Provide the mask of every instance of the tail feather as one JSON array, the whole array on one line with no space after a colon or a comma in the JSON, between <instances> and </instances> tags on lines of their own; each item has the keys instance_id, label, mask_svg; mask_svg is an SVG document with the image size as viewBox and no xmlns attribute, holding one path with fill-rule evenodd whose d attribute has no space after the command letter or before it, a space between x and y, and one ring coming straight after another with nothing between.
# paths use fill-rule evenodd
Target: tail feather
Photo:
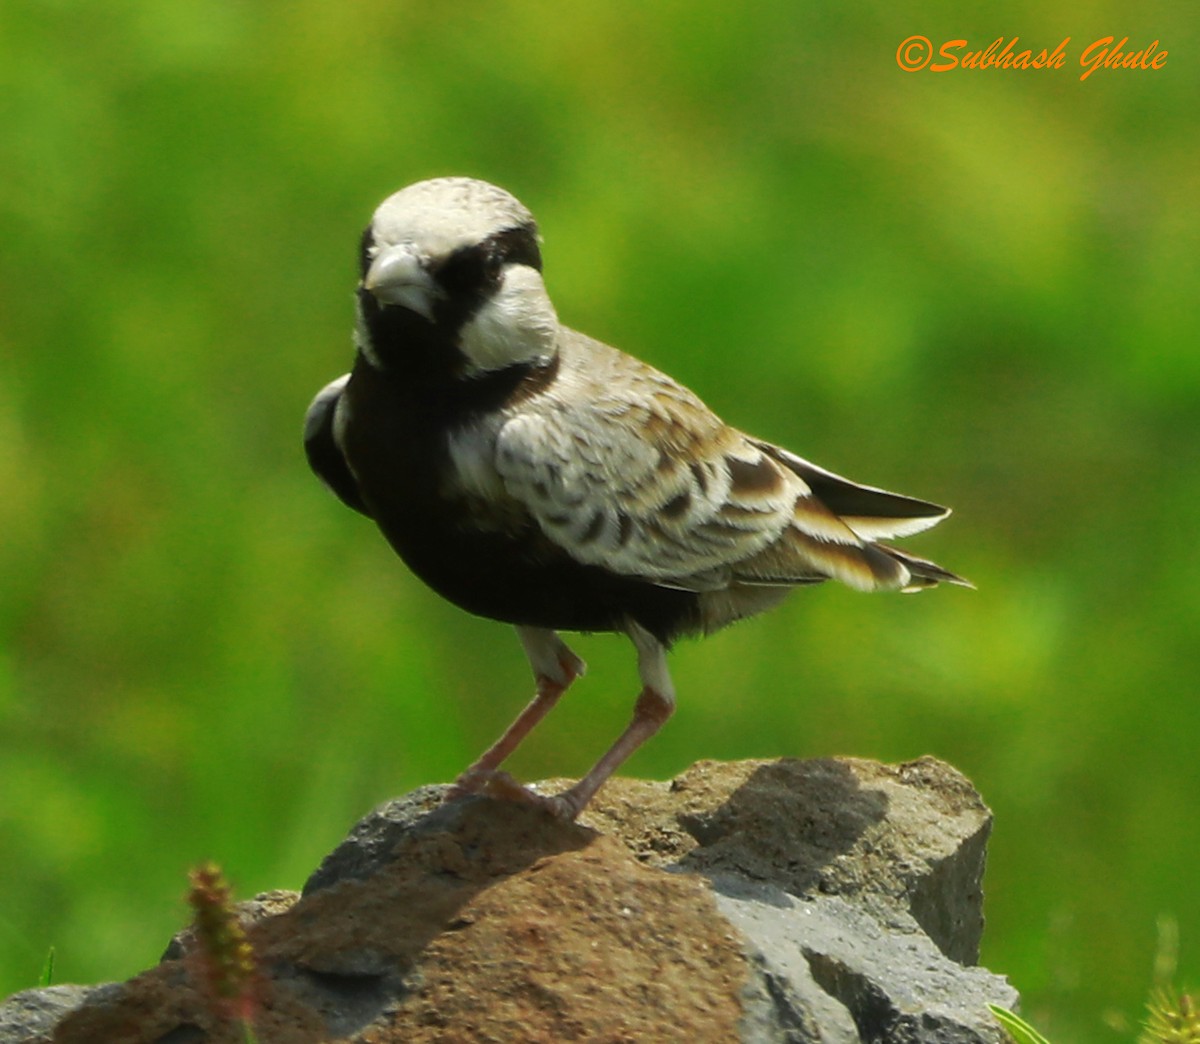
<instances>
[{"instance_id":1,"label":"tail feather","mask_svg":"<svg viewBox=\"0 0 1200 1044\"><path fill-rule=\"evenodd\" d=\"M973 589L975 585L968 580L948 570L932 561L893 547L882 545L874 545L908 569L910 580L901 590L907 594L936 586L941 583L948 583Z\"/></svg>"},{"instance_id":2,"label":"tail feather","mask_svg":"<svg viewBox=\"0 0 1200 1044\"><path fill-rule=\"evenodd\" d=\"M898 589L909 593L946 583L973 588L971 582L927 559L876 541L908 536L932 527L949 515L951 509L926 501L859 484L822 468L778 446L756 440L757 447L802 479L810 489L813 498L835 515L862 543L858 545L833 544L821 540L822 534L813 532L803 548L795 546L805 528L801 517L778 546L754 558L758 577L738 577L745 582L769 583L787 574L786 564L772 560L781 555L790 563L801 562L821 573L863 590Z\"/></svg>"}]
</instances>

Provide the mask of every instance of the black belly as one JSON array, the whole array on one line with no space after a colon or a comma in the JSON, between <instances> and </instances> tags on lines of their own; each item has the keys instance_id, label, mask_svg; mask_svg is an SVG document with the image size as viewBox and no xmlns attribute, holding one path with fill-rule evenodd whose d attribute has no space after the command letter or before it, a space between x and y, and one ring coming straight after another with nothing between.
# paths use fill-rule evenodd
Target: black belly
<instances>
[{"instance_id":1,"label":"black belly","mask_svg":"<svg viewBox=\"0 0 1200 1044\"><path fill-rule=\"evenodd\" d=\"M385 536L412 571L440 595L471 613L509 623L576 631L620 631L633 618L665 642L693 628L698 617L695 594L663 588L636 579L612 574L598 567L577 564L564 555L551 559L540 554L539 542L454 528L454 521L437 508L429 514L439 523L431 530L403 523L380 524ZM411 505L409 515L419 523L426 510L423 506Z\"/></svg>"},{"instance_id":2,"label":"black belly","mask_svg":"<svg viewBox=\"0 0 1200 1044\"><path fill-rule=\"evenodd\" d=\"M632 618L665 643L699 627L698 596L576 562L544 536L530 516L468 501L451 494L446 431L466 418L452 414L452 406L430 395L414 397L391 385L386 377L360 367L346 389L349 417L343 436L344 450L374 520L397 553L421 580L449 601L474 614L514 624L578 631L619 631Z\"/></svg>"}]
</instances>

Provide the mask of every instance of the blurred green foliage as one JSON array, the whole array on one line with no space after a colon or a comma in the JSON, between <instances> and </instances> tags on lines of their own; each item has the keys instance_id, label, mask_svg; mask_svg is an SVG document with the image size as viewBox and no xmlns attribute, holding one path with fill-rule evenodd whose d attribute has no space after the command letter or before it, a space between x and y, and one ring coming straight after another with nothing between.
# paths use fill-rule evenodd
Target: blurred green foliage
<instances>
[{"instance_id":1,"label":"blurred green foliage","mask_svg":"<svg viewBox=\"0 0 1200 1044\"><path fill-rule=\"evenodd\" d=\"M0 994L33 984L52 944L60 982L122 978L153 962L184 914L185 868L217 857L243 893L297 884L361 812L410 786L454 777L527 698L527 666L509 630L444 605L406 573L371 527L321 490L302 462L298 427L312 393L348 366L356 237L380 198L410 181L443 172L479 175L512 189L541 219L549 284L563 320L648 359L691 384L728 419L856 478L954 504L956 517L913 547L974 578L980 590L868 598L834 587L799 592L783 609L673 655L681 712L627 770L666 777L699 758L938 753L972 776L995 811L984 960L1024 991L1024 1013L1054 1040L1128 1040L1150 980L1158 916L1179 923L1183 973L1199 969L1200 551L1191 527L1200 501L1200 61L1196 18L1186 5L904 3L868 9L798 0L661 2L317 2L9 0L0 14L0 977ZM636 681L626 642L599 635L574 642L593 671L514 760L523 777L580 773L627 720ZM1070 35L1069 58L1108 33L1170 51L1159 72L900 72L897 45L914 33L984 45L1000 34L1048 48Z\"/></svg>"}]
</instances>

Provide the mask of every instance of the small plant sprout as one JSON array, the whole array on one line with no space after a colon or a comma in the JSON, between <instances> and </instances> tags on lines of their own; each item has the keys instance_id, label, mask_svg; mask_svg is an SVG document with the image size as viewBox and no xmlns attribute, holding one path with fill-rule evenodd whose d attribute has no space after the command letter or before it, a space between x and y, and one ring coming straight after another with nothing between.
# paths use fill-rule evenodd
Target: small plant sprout
<instances>
[{"instance_id":1,"label":"small plant sprout","mask_svg":"<svg viewBox=\"0 0 1200 1044\"><path fill-rule=\"evenodd\" d=\"M230 888L218 865L208 862L190 871L188 901L194 913L195 948L192 956L215 1010L221 1017L235 1020L243 1026L247 1043L254 1040L252 1028L259 999L259 980L254 953L233 905Z\"/></svg>"}]
</instances>

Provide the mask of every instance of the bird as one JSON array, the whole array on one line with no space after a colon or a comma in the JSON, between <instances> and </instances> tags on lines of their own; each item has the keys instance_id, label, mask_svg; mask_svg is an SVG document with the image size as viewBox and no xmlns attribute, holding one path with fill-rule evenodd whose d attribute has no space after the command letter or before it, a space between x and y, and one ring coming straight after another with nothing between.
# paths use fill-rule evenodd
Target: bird
<instances>
[{"instance_id":1,"label":"bird","mask_svg":"<svg viewBox=\"0 0 1200 1044\"><path fill-rule=\"evenodd\" d=\"M779 604L793 588L835 580L861 591L915 591L943 583L972 585L934 562L881 542L922 532L948 516L949 508L849 480L723 422L691 390L643 361L561 324L543 279L541 240L533 214L506 190L476 178L450 176L418 181L389 196L376 209L360 240L352 369L319 390L304 418L304 444L310 468L345 505L371 519L410 571L439 595L469 613L513 625L535 678L534 696L503 734L452 784L450 799L479 794L534 804L565 820L574 820L614 771L670 718L677 703L666 654L677 639L708 634ZM559 794L545 794L519 783L500 766L587 668L558 632L624 633L634 646L641 686L630 723L587 773Z\"/></svg>"}]
</instances>

